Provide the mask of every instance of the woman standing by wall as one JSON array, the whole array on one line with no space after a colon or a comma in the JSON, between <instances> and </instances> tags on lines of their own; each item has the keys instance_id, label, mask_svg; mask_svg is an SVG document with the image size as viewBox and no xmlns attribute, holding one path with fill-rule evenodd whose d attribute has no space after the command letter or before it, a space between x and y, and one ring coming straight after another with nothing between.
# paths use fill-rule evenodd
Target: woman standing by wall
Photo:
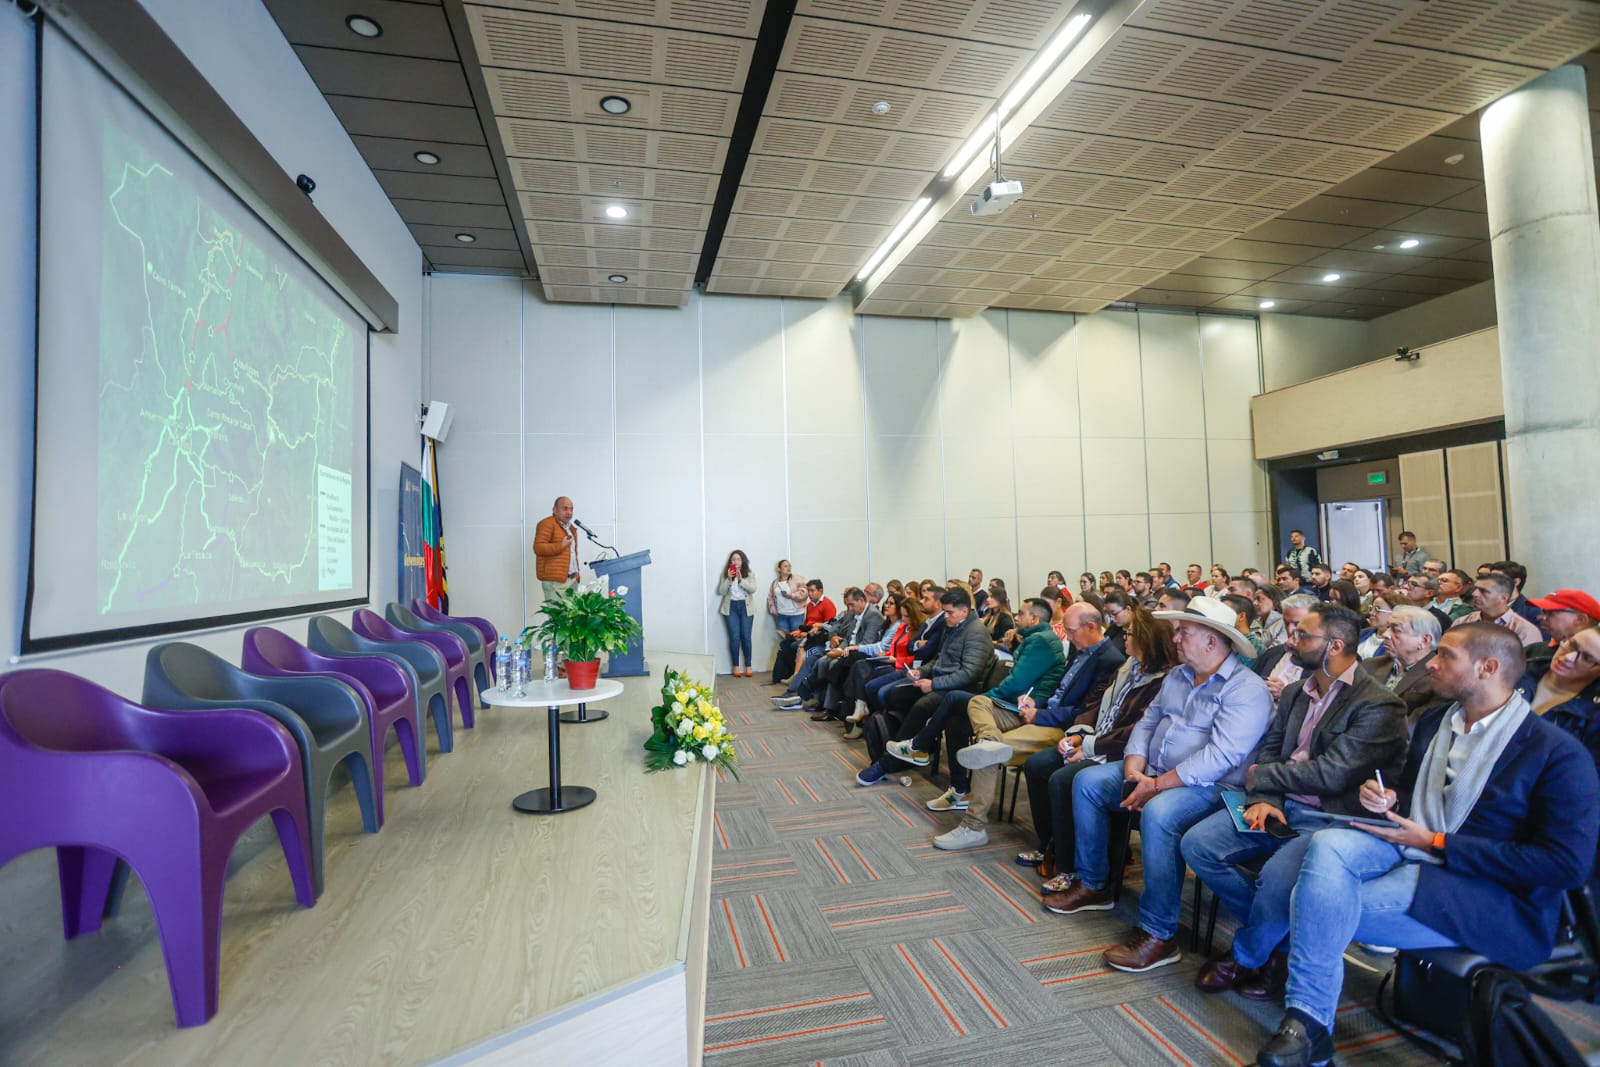
<instances>
[{"instance_id":1,"label":"woman standing by wall","mask_svg":"<svg viewBox=\"0 0 1600 1067\"><path fill-rule=\"evenodd\" d=\"M793 573L790 561L781 559L776 565L776 576L770 585L767 601L767 613L774 617L777 630L781 634L798 629L804 620L806 597L804 578Z\"/></svg>"},{"instance_id":2,"label":"woman standing by wall","mask_svg":"<svg viewBox=\"0 0 1600 1067\"><path fill-rule=\"evenodd\" d=\"M751 640L752 628L751 601L756 593L756 583L747 557L743 551L737 549L731 552L717 585L717 592L721 599L719 611L723 617L727 631L732 673L736 677L752 677L751 660ZM744 667L739 666L742 657Z\"/></svg>"}]
</instances>

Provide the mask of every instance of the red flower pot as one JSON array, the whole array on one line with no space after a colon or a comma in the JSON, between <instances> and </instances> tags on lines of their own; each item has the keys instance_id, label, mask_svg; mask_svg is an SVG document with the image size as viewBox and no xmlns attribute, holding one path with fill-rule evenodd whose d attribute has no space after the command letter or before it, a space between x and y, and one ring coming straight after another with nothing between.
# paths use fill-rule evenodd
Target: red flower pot
<instances>
[{"instance_id":1,"label":"red flower pot","mask_svg":"<svg viewBox=\"0 0 1600 1067\"><path fill-rule=\"evenodd\" d=\"M596 687L600 663L599 658L586 661L568 661L566 665L566 675L569 686L574 691L592 689Z\"/></svg>"}]
</instances>

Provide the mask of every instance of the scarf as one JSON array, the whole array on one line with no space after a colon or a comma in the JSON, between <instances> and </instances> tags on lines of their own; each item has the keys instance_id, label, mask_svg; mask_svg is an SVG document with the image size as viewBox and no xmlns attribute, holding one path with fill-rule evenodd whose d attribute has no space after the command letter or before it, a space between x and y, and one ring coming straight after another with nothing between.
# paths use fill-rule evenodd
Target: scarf
<instances>
[{"instance_id":1,"label":"scarf","mask_svg":"<svg viewBox=\"0 0 1600 1067\"><path fill-rule=\"evenodd\" d=\"M1443 718L1423 757L1410 805L1409 817L1427 828L1448 834L1457 832L1467 819L1485 787L1493 769L1512 737L1532 710L1521 693L1516 693L1481 729L1485 732L1452 783L1446 785L1449 756L1457 737L1453 724L1463 713L1458 705L1453 705ZM1406 848L1406 858L1437 864L1443 862L1428 850Z\"/></svg>"},{"instance_id":2,"label":"scarf","mask_svg":"<svg viewBox=\"0 0 1600 1067\"><path fill-rule=\"evenodd\" d=\"M1102 736L1110 732L1128 694L1144 678L1144 670L1138 659L1130 657L1102 703L1096 723L1095 732L1096 736Z\"/></svg>"}]
</instances>

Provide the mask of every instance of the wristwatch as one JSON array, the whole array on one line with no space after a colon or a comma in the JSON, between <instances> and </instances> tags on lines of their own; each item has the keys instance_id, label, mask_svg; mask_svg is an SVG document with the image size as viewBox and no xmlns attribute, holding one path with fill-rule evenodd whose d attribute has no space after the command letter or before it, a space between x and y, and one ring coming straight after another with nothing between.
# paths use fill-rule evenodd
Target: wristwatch
<instances>
[{"instance_id":1,"label":"wristwatch","mask_svg":"<svg viewBox=\"0 0 1600 1067\"><path fill-rule=\"evenodd\" d=\"M1445 847L1445 833L1441 832L1436 832L1433 836L1430 846L1432 850L1442 852Z\"/></svg>"}]
</instances>

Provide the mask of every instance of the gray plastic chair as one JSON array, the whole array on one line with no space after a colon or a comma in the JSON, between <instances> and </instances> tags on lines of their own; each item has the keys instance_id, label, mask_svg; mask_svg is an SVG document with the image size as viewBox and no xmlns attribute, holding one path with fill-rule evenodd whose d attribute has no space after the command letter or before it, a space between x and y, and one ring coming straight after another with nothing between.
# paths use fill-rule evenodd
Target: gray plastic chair
<instances>
[{"instance_id":1,"label":"gray plastic chair","mask_svg":"<svg viewBox=\"0 0 1600 1067\"><path fill-rule=\"evenodd\" d=\"M453 728L447 700L447 678L443 659L435 649L423 643L404 643L372 640L357 634L331 616L316 616L309 621L307 646L317 653L333 657L379 657L399 665L408 673L422 709L432 718L440 752L447 753L453 751Z\"/></svg>"},{"instance_id":2,"label":"gray plastic chair","mask_svg":"<svg viewBox=\"0 0 1600 1067\"><path fill-rule=\"evenodd\" d=\"M423 618L404 605L397 602L390 602L386 609L386 618L393 624L407 630L437 630L454 634L467 646L469 670L478 693L478 703L481 708L485 706L481 696L490 686L489 652L482 632L469 622L452 620L445 621Z\"/></svg>"},{"instance_id":3,"label":"gray plastic chair","mask_svg":"<svg viewBox=\"0 0 1600 1067\"><path fill-rule=\"evenodd\" d=\"M331 776L337 764L346 763L355 789L365 830L373 834L379 830L372 773L369 728L364 704L347 685L327 677L271 678L250 674L197 645L173 641L153 646L147 656L142 702L153 707L181 710L248 708L272 718L288 730L299 748L305 779L314 889L319 896L324 888L324 850L326 799Z\"/></svg>"}]
</instances>

